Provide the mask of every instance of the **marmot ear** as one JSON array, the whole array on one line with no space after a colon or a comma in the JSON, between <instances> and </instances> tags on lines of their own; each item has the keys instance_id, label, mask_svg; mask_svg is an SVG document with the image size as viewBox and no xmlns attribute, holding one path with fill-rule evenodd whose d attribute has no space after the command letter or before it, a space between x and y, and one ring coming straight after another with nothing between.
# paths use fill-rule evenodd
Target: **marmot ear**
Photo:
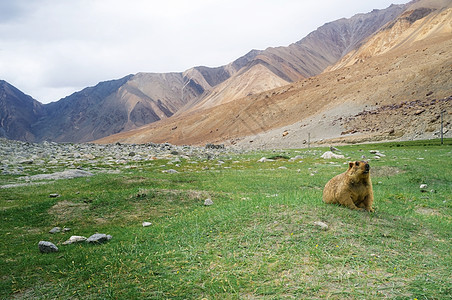
<instances>
[{"instance_id":1,"label":"marmot ear","mask_svg":"<svg viewBox=\"0 0 452 300\"><path fill-rule=\"evenodd\" d=\"M349 162L349 169L353 168L354 164L354 162Z\"/></svg>"},{"instance_id":2,"label":"marmot ear","mask_svg":"<svg viewBox=\"0 0 452 300\"><path fill-rule=\"evenodd\" d=\"M361 162L357 161L355 162L356 166L359 166L360 163Z\"/></svg>"}]
</instances>

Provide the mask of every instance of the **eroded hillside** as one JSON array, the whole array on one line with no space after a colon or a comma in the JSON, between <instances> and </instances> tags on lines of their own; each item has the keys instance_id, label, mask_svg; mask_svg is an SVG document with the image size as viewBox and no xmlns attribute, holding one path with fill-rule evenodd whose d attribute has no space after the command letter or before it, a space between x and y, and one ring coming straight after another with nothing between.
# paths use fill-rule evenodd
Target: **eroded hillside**
<instances>
[{"instance_id":1,"label":"eroded hillside","mask_svg":"<svg viewBox=\"0 0 452 300\"><path fill-rule=\"evenodd\" d=\"M348 130L346 122L337 122L340 118L344 119L356 115L362 111L409 101L443 99L451 96L452 88L451 76L452 54L449 50L452 45L452 34L450 30L450 9L445 7L442 11L434 10L414 22L405 30L419 33L416 37L411 33L412 42L400 43L386 51L377 51L378 55L369 56L365 59L338 68L334 68L329 72L256 95L252 95L221 105L189 114L182 114L174 118L146 126L137 130L103 139L99 142L120 141L134 143L140 143L149 141L160 142L166 141L177 144L199 144L210 142L260 146L301 146L310 132L313 141L337 138L357 141L360 134L363 140L369 138L369 133L359 130L345 134ZM388 123L385 115L381 113L381 119L377 115L380 139L385 138L391 139L391 127ZM391 33L390 24L374 36L384 37L384 33ZM430 34L422 34L431 30L433 24L442 31ZM404 14L392 24L404 23L408 14ZM396 137L408 137L410 131L403 129ZM423 113L416 116L419 124L423 123ZM409 122L410 126L417 126L418 122ZM356 54L365 50L359 49ZM367 126L364 121L363 128ZM362 47L368 47L367 43Z\"/></svg>"}]
</instances>

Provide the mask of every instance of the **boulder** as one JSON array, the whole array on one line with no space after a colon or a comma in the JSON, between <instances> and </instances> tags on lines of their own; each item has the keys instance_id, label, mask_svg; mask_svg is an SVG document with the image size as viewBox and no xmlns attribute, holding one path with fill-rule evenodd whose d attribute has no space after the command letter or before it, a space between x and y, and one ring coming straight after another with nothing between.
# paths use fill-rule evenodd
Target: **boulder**
<instances>
[{"instance_id":1,"label":"boulder","mask_svg":"<svg viewBox=\"0 0 452 300\"><path fill-rule=\"evenodd\" d=\"M89 237L86 241L88 243L100 244L108 241L113 238L111 237L113 236L104 234L96 233Z\"/></svg>"},{"instance_id":2,"label":"boulder","mask_svg":"<svg viewBox=\"0 0 452 300\"><path fill-rule=\"evenodd\" d=\"M55 227L53 228L48 232L51 234L53 234L61 232L61 228L59 227Z\"/></svg>"},{"instance_id":3,"label":"boulder","mask_svg":"<svg viewBox=\"0 0 452 300\"><path fill-rule=\"evenodd\" d=\"M342 159L346 157L344 155L336 154L331 151L328 151L324 153L321 157L321 158L326 159Z\"/></svg>"},{"instance_id":4,"label":"boulder","mask_svg":"<svg viewBox=\"0 0 452 300\"><path fill-rule=\"evenodd\" d=\"M47 253L58 252L58 250L57 246L50 242L46 241L41 241L38 243L38 247L41 253Z\"/></svg>"}]
</instances>

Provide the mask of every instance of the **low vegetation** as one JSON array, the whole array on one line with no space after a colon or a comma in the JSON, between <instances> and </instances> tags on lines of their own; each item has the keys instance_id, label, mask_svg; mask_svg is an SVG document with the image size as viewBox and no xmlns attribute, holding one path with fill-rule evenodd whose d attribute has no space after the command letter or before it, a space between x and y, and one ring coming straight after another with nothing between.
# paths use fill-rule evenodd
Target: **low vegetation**
<instances>
[{"instance_id":1,"label":"low vegetation","mask_svg":"<svg viewBox=\"0 0 452 300\"><path fill-rule=\"evenodd\" d=\"M0 298L81 299L319 299L443 299L452 297L452 233L452 140L446 140L445 145L429 141L345 146L340 148L346 159L325 160L319 157L327 148L245 153L241 155L232 154L211 160L158 160L138 162L124 167L87 165L79 166L96 174L92 177L59 180L46 184L0 189ZM362 160L363 155L369 160L375 195L374 213L359 212L321 202L323 187L330 178L346 170L348 160ZM114 236L106 244L94 245L84 243L61 245L72 235L89 236L97 232ZM42 239L58 245L59 253L40 254L37 246ZM71 228L68 232L53 234L47 232L55 226ZM0 181L10 183L17 175L2 175ZM369 152L374 148L386 156L377 159ZM272 161L258 162L262 156L277 158ZM314 224L319 221L329 225L327 230ZM214 205L204 206L206 198L212 199ZM152 226L142 227L143 221L151 222ZM179 173L161 172L172 168ZM51 193L57 193L61 197L49 198Z\"/></svg>"}]
</instances>

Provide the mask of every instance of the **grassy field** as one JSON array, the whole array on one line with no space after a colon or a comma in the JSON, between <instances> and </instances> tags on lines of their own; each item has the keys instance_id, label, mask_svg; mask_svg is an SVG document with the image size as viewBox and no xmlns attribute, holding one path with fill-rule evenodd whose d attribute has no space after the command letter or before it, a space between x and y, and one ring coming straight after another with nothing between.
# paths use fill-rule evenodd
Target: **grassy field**
<instances>
[{"instance_id":1,"label":"grassy field","mask_svg":"<svg viewBox=\"0 0 452 300\"><path fill-rule=\"evenodd\" d=\"M0 189L0 298L8 299L265 299L452 299L452 141L448 139L443 147L430 142L392 143L340 147L346 159L326 160L319 158L327 148L246 153L242 155L225 155L214 160L182 160L177 166L166 160L149 161L126 166L81 166L97 174L91 177L56 181L45 185ZM361 160L363 155L369 160L375 195L375 213L359 212L321 202L323 187L330 178L345 171L349 160ZM114 238L103 245L78 244L62 245L71 235L89 236L97 232L109 234ZM52 241L60 248L58 253L40 254L37 245L40 240ZM52 235L47 232L55 226L70 227L71 231ZM376 160L369 152L375 148L387 156ZM316 220L324 222L330 227L326 231L315 225ZM272 162L257 162L262 156L279 158ZM0 176L0 182L10 182L15 176ZM215 203L211 206L203 206L208 197ZM162 173L169 168L177 170L176 174ZM152 222L150 227L142 227L142 221ZM287 159L298 155L303 159L292 161ZM50 198L49 193L58 193L60 197ZM426 189L420 190L420 184L428 184ZM114 172L99 172L110 169Z\"/></svg>"}]
</instances>

